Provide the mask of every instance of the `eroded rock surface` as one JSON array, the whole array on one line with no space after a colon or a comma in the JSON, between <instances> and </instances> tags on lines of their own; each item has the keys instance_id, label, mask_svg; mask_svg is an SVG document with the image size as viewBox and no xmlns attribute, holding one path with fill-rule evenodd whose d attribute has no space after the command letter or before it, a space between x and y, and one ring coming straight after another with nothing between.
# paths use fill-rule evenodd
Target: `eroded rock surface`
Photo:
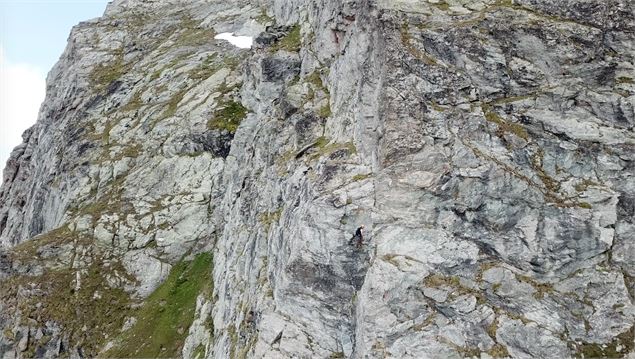
<instances>
[{"instance_id":1,"label":"eroded rock surface","mask_svg":"<svg viewBox=\"0 0 635 359\"><path fill-rule=\"evenodd\" d=\"M81 23L72 30L68 47L48 77L47 96L37 124L26 132L6 165L0 196L0 325L0 350L5 357L176 356L207 358L246 357L460 358L626 357L634 354L635 230L635 133L635 4L632 0L334 1L188 1L116 0L101 18ZM255 37L252 50L239 49L213 36L224 31ZM362 249L348 243L353 231L365 223L367 239Z\"/></svg>"}]
</instances>

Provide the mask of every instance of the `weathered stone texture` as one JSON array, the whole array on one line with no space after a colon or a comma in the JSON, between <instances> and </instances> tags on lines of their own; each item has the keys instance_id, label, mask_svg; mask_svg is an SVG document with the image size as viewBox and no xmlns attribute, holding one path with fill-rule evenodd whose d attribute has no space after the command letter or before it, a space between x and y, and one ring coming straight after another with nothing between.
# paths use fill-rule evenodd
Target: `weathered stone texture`
<instances>
[{"instance_id":1,"label":"weathered stone texture","mask_svg":"<svg viewBox=\"0 0 635 359\"><path fill-rule=\"evenodd\" d=\"M633 0L427 0L366 0L176 1L120 0L110 4L104 16L75 26L66 50L49 75L47 93L37 124L27 131L6 165L0 196L0 280L7 291L0 305L0 349L6 357L106 354L135 322L134 310L121 315L122 330L99 331L80 337L67 332L74 325L55 319L47 303L30 312L23 308L46 287L40 282L65 267L62 285L82 294L82 277L90 282L93 265L100 267L110 292L121 289L130 303L142 303L165 280L173 266L204 252L213 252L213 290L197 297L192 325L185 331L181 354L186 357L485 358L634 356L635 290L635 21ZM212 37L221 31L255 36L254 49L244 51ZM366 241L361 250L348 242L360 224L366 224Z\"/></svg>"}]
</instances>

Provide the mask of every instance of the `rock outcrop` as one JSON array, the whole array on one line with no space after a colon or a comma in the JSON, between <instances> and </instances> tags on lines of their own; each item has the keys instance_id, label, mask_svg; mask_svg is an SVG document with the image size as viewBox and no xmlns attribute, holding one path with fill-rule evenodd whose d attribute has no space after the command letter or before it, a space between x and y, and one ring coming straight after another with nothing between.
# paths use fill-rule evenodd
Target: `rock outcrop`
<instances>
[{"instance_id":1,"label":"rock outcrop","mask_svg":"<svg viewBox=\"0 0 635 359\"><path fill-rule=\"evenodd\" d=\"M72 30L66 50L47 78L47 94L37 124L27 131L6 165L0 196L0 351L4 358L41 357L105 357L270 358L291 357L354 358L635 357L635 131L635 3L631 0L339 0L184 1L168 0L114 0L101 18L81 23ZM255 37L250 51L213 37L226 31ZM365 223L366 241L361 249L348 243L355 229Z\"/></svg>"}]
</instances>

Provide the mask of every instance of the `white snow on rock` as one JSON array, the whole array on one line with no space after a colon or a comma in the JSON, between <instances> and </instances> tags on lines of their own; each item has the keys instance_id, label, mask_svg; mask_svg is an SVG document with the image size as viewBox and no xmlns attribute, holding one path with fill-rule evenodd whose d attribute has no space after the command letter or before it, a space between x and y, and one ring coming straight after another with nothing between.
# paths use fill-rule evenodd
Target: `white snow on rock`
<instances>
[{"instance_id":1,"label":"white snow on rock","mask_svg":"<svg viewBox=\"0 0 635 359\"><path fill-rule=\"evenodd\" d=\"M253 37L249 36L236 36L232 33L227 32L225 33L220 33L213 38L218 39L225 40L229 42L233 45L240 48L251 48L253 41Z\"/></svg>"}]
</instances>

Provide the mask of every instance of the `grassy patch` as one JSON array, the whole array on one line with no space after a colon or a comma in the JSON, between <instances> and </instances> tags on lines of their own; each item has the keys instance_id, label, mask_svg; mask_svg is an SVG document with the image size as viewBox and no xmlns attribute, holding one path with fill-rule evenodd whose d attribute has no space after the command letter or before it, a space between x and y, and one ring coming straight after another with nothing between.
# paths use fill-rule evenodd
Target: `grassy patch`
<instances>
[{"instance_id":1,"label":"grassy patch","mask_svg":"<svg viewBox=\"0 0 635 359\"><path fill-rule=\"evenodd\" d=\"M498 317L495 317L491 324L485 329L488 335L495 343L487 352L491 357L498 358L503 358L510 357L507 348L503 345L496 343L496 333L498 329Z\"/></svg>"},{"instance_id":2,"label":"grassy patch","mask_svg":"<svg viewBox=\"0 0 635 359\"><path fill-rule=\"evenodd\" d=\"M198 80L203 80L208 78L222 68L222 66L214 62L217 56L218 55L214 54L209 56L197 67L189 71L188 75L191 79Z\"/></svg>"},{"instance_id":3,"label":"grassy patch","mask_svg":"<svg viewBox=\"0 0 635 359\"><path fill-rule=\"evenodd\" d=\"M326 147L329 143L330 142L329 138L325 136L321 136L315 141L314 146L320 149L322 149Z\"/></svg>"},{"instance_id":4,"label":"grassy patch","mask_svg":"<svg viewBox=\"0 0 635 359\"><path fill-rule=\"evenodd\" d=\"M441 1L437 3L434 3L434 6L443 11L447 11L450 9L450 5L448 3L444 1Z\"/></svg>"},{"instance_id":5,"label":"grassy patch","mask_svg":"<svg viewBox=\"0 0 635 359\"><path fill-rule=\"evenodd\" d=\"M139 144L135 144L133 145L129 145L127 146L110 160L115 161L117 161L122 159L126 157L134 158L138 157L141 153L143 149L143 147Z\"/></svg>"},{"instance_id":6,"label":"grassy patch","mask_svg":"<svg viewBox=\"0 0 635 359\"><path fill-rule=\"evenodd\" d=\"M281 38L277 43L272 46L271 50L275 52L276 51L282 50L290 52L297 52L300 50L302 41L301 36L300 25L296 25L291 28L288 34Z\"/></svg>"},{"instance_id":7,"label":"grassy patch","mask_svg":"<svg viewBox=\"0 0 635 359\"><path fill-rule=\"evenodd\" d=\"M509 353L506 347L498 343L495 343L487 352L491 357L498 358L505 358L509 357Z\"/></svg>"},{"instance_id":8,"label":"grassy patch","mask_svg":"<svg viewBox=\"0 0 635 359\"><path fill-rule=\"evenodd\" d=\"M159 78L163 73L165 71L169 69L176 69L179 64L193 54L189 51L187 52L181 52L176 56L168 63L159 69L155 71L151 74L150 80L153 81ZM157 92L162 92L161 90Z\"/></svg>"},{"instance_id":9,"label":"grassy patch","mask_svg":"<svg viewBox=\"0 0 635 359\"><path fill-rule=\"evenodd\" d=\"M249 353L252 349L257 339L257 335L255 333L251 333L251 334L248 338L247 342L244 343L244 345L240 346L236 354L233 358L240 359L247 359Z\"/></svg>"},{"instance_id":10,"label":"grassy patch","mask_svg":"<svg viewBox=\"0 0 635 359\"><path fill-rule=\"evenodd\" d=\"M208 123L208 128L211 129L225 130L230 133L235 133L239 125L246 116L248 112L246 108L241 103L234 101L228 101L220 104L220 108L214 114L212 119Z\"/></svg>"},{"instance_id":11,"label":"grassy patch","mask_svg":"<svg viewBox=\"0 0 635 359\"><path fill-rule=\"evenodd\" d=\"M118 124L118 121L112 120L113 121L108 120L104 125L104 128L101 134L101 140L103 145L108 145L110 141L110 132L114 126Z\"/></svg>"},{"instance_id":12,"label":"grassy patch","mask_svg":"<svg viewBox=\"0 0 635 359\"><path fill-rule=\"evenodd\" d=\"M204 358L205 354L205 347L203 344L199 344L195 349L192 354L193 359L200 359Z\"/></svg>"},{"instance_id":13,"label":"grassy patch","mask_svg":"<svg viewBox=\"0 0 635 359\"><path fill-rule=\"evenodd\" d=\"M315 99L317 93L322 92L319 97L323 97L324 95L329 96L329 91L323 83L321 73L325 72L324 68L316 69L316 70L304 78L305 82L311 85L307 95L306 100L311 101ZM325 106L318 110L318 114L324 118L330 116L330 104L325 105ZM296 81L295 78L292 82Z\"/></svg>"},{"instance_id":14,"label":"grassy patch","mask_svg":"<svg viewBox=\"0 0 635 359\"><path fill-rule=\"evenodd\" d=\"M532 156L531 161L532 166L536 172L536 173L547 190L547 191L555 194L559 191L560 187L559 182L547 174L544 169L542 165L544 158L544 150L540 149Z\"/></svg>"},{"instance_id":15,"label":"grassy patch","mask_svg":"<svg viewBox=\"0 0 635 359\"><path fill-rule=\"evenodd\" d=\"M108 63L101 63L94 67L89 76L89 80L95 87L97 91L102 91L110 84L119 78L128 71L130 67L124 63L123 54L123 50L119 50L114 53L114 60Z\"/></svg>"},{"instance_id":16,"label":"grassy patch","mask_svg":"<svg viewBox=\"0 0 635 359\"><path fill-rule=\"evenodd\" d=\"M312 146L315 150L309 155L309 160L315 160L323 156L331 154L339 150L346 150L350 156L358 152L353 142L339 143L330 143L330 139L325 136L321 136L316 140Z\"/></svg>"},{"instance_id":17,"label":"grassy patch","mask_svg":"<svg viewBox=\"0 0 635 359\"><path fill-rule=\"evenodd\" d=\"M100 255L94 254L89 265L79 269L68 264L47 269L38 276L17 275L0 282L1 299L10 306L14 305L20 312L22 318L28 318L28 326L44 327L51 321L59 324L71 345L81 347L85 356L94 357L105 342L120 330L129 312L132 301L128 293L122 289L125 283L131 284L135 281L125 270L122 264L117 260L106 259ZM50 245L72 244L74 253L85 253L83 239L80 235L63 228L29 241L29 248L23 247L23 251ZM28 351L35 351L43 341L29 343ZM29 288L24 292L19 288Z\"/></svg>"},{"instance_id":18,"label":"grassy patch","mask_svg":"<svg viewBox=\"0 0 635 359\"><path fill-rule=\"evenodd\" d=\"M229 85L225 82L224 82L219 85L218 86L217 91L221 93L223 95L225 95L236 92L242 85L242 83L232 84L234 85Z\"/></svg>"},{"instance_id":19,"label":"grassy patch","mask_svg":"<svg viewBox=\"0 0 635 359\"><path fill-rule=\"evenodd\" d=\"M582 192L586 191L589 187L594 186L598 186L600 185L596 182L588 179L585 179L575 185L574 187L577 192Z\"/></svg>"},{"instance_id":20,"label":"grassy patch","mask_svg":"<svg viewBox=\"0 0 635 359\"><path fill-rule=\"evenodd\" d=\"M107 352L106 357L178 357L189 329L194 319L197 296L203 291L211 291L212 281L211 275L212 257L211 253L201 253L191 261L182 261L174 265L167 279L148 298L135 315L137 321L134 326L124 333L114 347Z\"/></svg>"},{"instance_id":21,"label":"grassy patch","mask_svg":"<svg viewBox=\"0 0 635 359\"><path fill-rule=\"evenodd\" d=\"M15 335L13 331L13 330L7 328L3 330L3 335L7 338L12 341L15 340Z\"/></svg>"},{"instance_id":22,"label":"grassy patch","mask_svg":"<svg viewBox=\"0 0 635 359\"><path fill-rule=\"evenodd\" d=\"M432 274L424 279L423 284L428 287L434 288L445 287L459 287L461 286L459 278L455 276L447 277L440 275L436 274Z\"/></svg>"},{"instance_id":23,"label":"grassy patch","mask_svg":"<svg viewBox=\"0 0 635 359\"><path fill-rule=\"evenodd\" d=\"M352 180L355 181L361 181L371 177L372 175L372 173L367 173L369 174L358 174L354 176L353 176Z\"/></svg>"},{"instance_id":24,"label":"grassy patch","mask_svg":"<svg viewBox=\"0 0 635 359\"><path fill-rule=\"evenodd\" d=\"M448 109L446 108L441 106L436 102L431 100L429 104L432 109L437 112L444 112Z\"/></svg>"},{"instance_id":25,"label":"grassy patch","mask_svg":"<svg viewBox=\"0 0 635 359\"><path fill-rule=\"evenodd\" d=\"M268 212L260 214L259 219L260 222L265 228L268 231L271 225L279 221L282 211L282 207L277 210L272 212Z\"/></svg>"},{"instance_id":26,"label":"grassy patch","mask_svg":"<svg viewBox=\"0 0 635 359\"><path fill-rule=\"evenodd\" d=\"M290 162L292 162L296 155L296 151L290 150L281 154L276 160L276 173L281 177L286 175L287 173L287 167Z\"/></svg>"},{"instance_id":27,"label":"grassy patch","mask_svg":"<svg viewBox=\"0 0 635 359\"><path fill-rule=\"evenodd\" d=\"M200 46L213 41L216 34L213 30L200 27L200 24L194 19L188 17L184 17L181 22L181 26L179 28L184 29L176 36L175 43L179 46Z\"/></svg>"},{"instance_id":28,"label":"grassy patch","mask_svg":"<svg viewBox=\"0 0 635 359\"><path fill-rule=\"evenodd\" d=\"M460 353L463 358L467 358L480 357L481 350L476 347L465 346L463 347L456 347L457 352Z\"/></svg>"},{"instance_id":29,"label":"grassy patch","mask_svg":"<svg viewBox=\"0 0 635 359\"><path fill-rule=\"evenodd\" d=\"M305 78L305 80L316 88L321 90L327 94L329 94L329 92L323 82L320 74L318 70L316 70Z\"/></svg>"},{"instance_id":30,"label":"grassy patch","mask_svg":"<svg viewBox=\"0 0 635 359\"><path fill-rule=\"evenodd\" d=\"M496 341L496 333L498 329L498 317L495 317L493 321L485 328L488 335L495 341Z\"/></svg>"},{"instance_id":31,"label":"grassy patch","mask_svg":"<svg viewBox=\"0 0 635 359\"><path fill-rule=\"evenodd\" d=\"M54 247L63 245L63 244L72 242L75 237L73 233L66 224L55 229L43 234L41 234L29 240L24 241L12 248L11 257L16 260L25 261L32 259L39 259L39 250L46 247Z\"/></svg>"},{"instance_id":32,"label":"grassy patch","mask_svg":"<svg viewBox=\"0 0 635 359\"><path fill-rule=\"evenodd\" d=\"M317 111L317 115L322 118L327 118L331 116L332 114L331 108L329 103L327 103L327 104L323 106Z\"/></svg>"},{"instance_id":33,"label":"grassy patch","mask_svg":"<svg viewBox=\"0 0 635 359\"><path fill-rule=\"evenodd\" d=\"M622 358L633 350L634 346L635 330L635 325L625 332L617 336L612 342L607 344L585 343L581 344L578 348L577 354L582 358Z\"/></svg>"},{"instance_id":34,"label":"grassy patch","mask_svg":"<svg viewBox=\"0 0 635 359\"><path fill-rule=\"evenodd\" d=\"M437 60L418 48L413 44L413 40L411 35L409 31L408 24L404 23L401 28L400 34L402 43L408 51L410 53L415 57L427 65L432 66L438 64Z\"/></svg>"},{"instance_id":35,"label":"grassy patch","mask_svg":"<svg viewBox=\"0 0 635 359\"><path fill-rule=\"evenodd\" d=\"M121 108L121 111L130 112L132 112L138 110L143 104L142 100L141 99L141 91L136 91L129 102Z\"/></svg>"},{"instance_id":36,"label":"grassy patch","mask_svg":"<svg viewBox=\"0 0 635 359\"><path fill-rule=\"evenodd\" d=\"M244 55L240 56L228 56L223 58L223 65L233 70L236 69L241 62L245 57Z\"/></svg>"},{"instance_id":37,"label":"grassy patch","mask_svg":"<svg viewBox=\"0 0 635 359\"><path fill-rule=\"evenodd\" d=\"M275 19L272 17L268 16L265 9L262 9L260 15L254 19L261 24L265 25L268 24L275 24Z\"/></svg>"},{"instance_id":38,"label":"grassy patch","mask_svg":"<svg viewBox=\"0 0 635 359\"><path fill-rule=\"evenodd\" d=\"M127 146L120 154L122 157L130 157L135 158L139 156L143 149L143 148L140 144L136 144L131 146Z\"/></svg>"},{"instance_id":39,"label":"grassy patch","mask_svg":"<svg viewBox=\"0 0 635 359\"><path fill-rule=\"evenodd\" d=\"M177 108L178 105L183 98L185 94L189 89L185 88L180 90L172 96L168 102L167 101L167 106L163 113L162 112L161 118L164 119L174 116L176 112Z\"/></svg>"},{"instance_id":40,"label":"grassy patch","mask_svg":"<svg viewBox=\"0 0 635 359\"><path fill-rule=\"evenodd\" d=\"M621 76L623 77L618 77L616 80L616 84L635 84L635 80L629 77Z\"/></svg>"},{"instance_id":41,"label":"grassy patch","mask_svg":"<svg viewBox=\"0 0 635 359\"><path fill-rule=\"evenodd\" d=\"M533 295L536 299L543 299L545 294L550 293L554 291L553 285L549 283L540 283L533 279L529 277L516 274L516 279L520 281L520 282L524 282L531 285L536 291Z\"/></svg>"},{"instance_id":42,"label":"grassy patch","mask_svg":"<svg viewBox=\"0 0 635 359\"><path fill-rule=\"evenodd\" d=\"M517 123L511 123L506 121L494 111L492 109L489 105L483 105L482 107L486 120L490 122L494 123L498 126L499 130L497 133L500 137L504 133L511 133L527 141L530 138L525 128L521 125Z\"/></svg>"},{"instance_id":43,"label":"grassy patch","mask_svg":"<svg viewBox=\"0 0 635 359\"><path fill-rule=\"evenodd\" d=\"M238 336L235 325L233 323L228 326L227 330L227 334L228 332L231 343L230 350L230 358L234 358L237 356L235 355L237 344L238 346Z\"/></svg>"}]
</instances>

